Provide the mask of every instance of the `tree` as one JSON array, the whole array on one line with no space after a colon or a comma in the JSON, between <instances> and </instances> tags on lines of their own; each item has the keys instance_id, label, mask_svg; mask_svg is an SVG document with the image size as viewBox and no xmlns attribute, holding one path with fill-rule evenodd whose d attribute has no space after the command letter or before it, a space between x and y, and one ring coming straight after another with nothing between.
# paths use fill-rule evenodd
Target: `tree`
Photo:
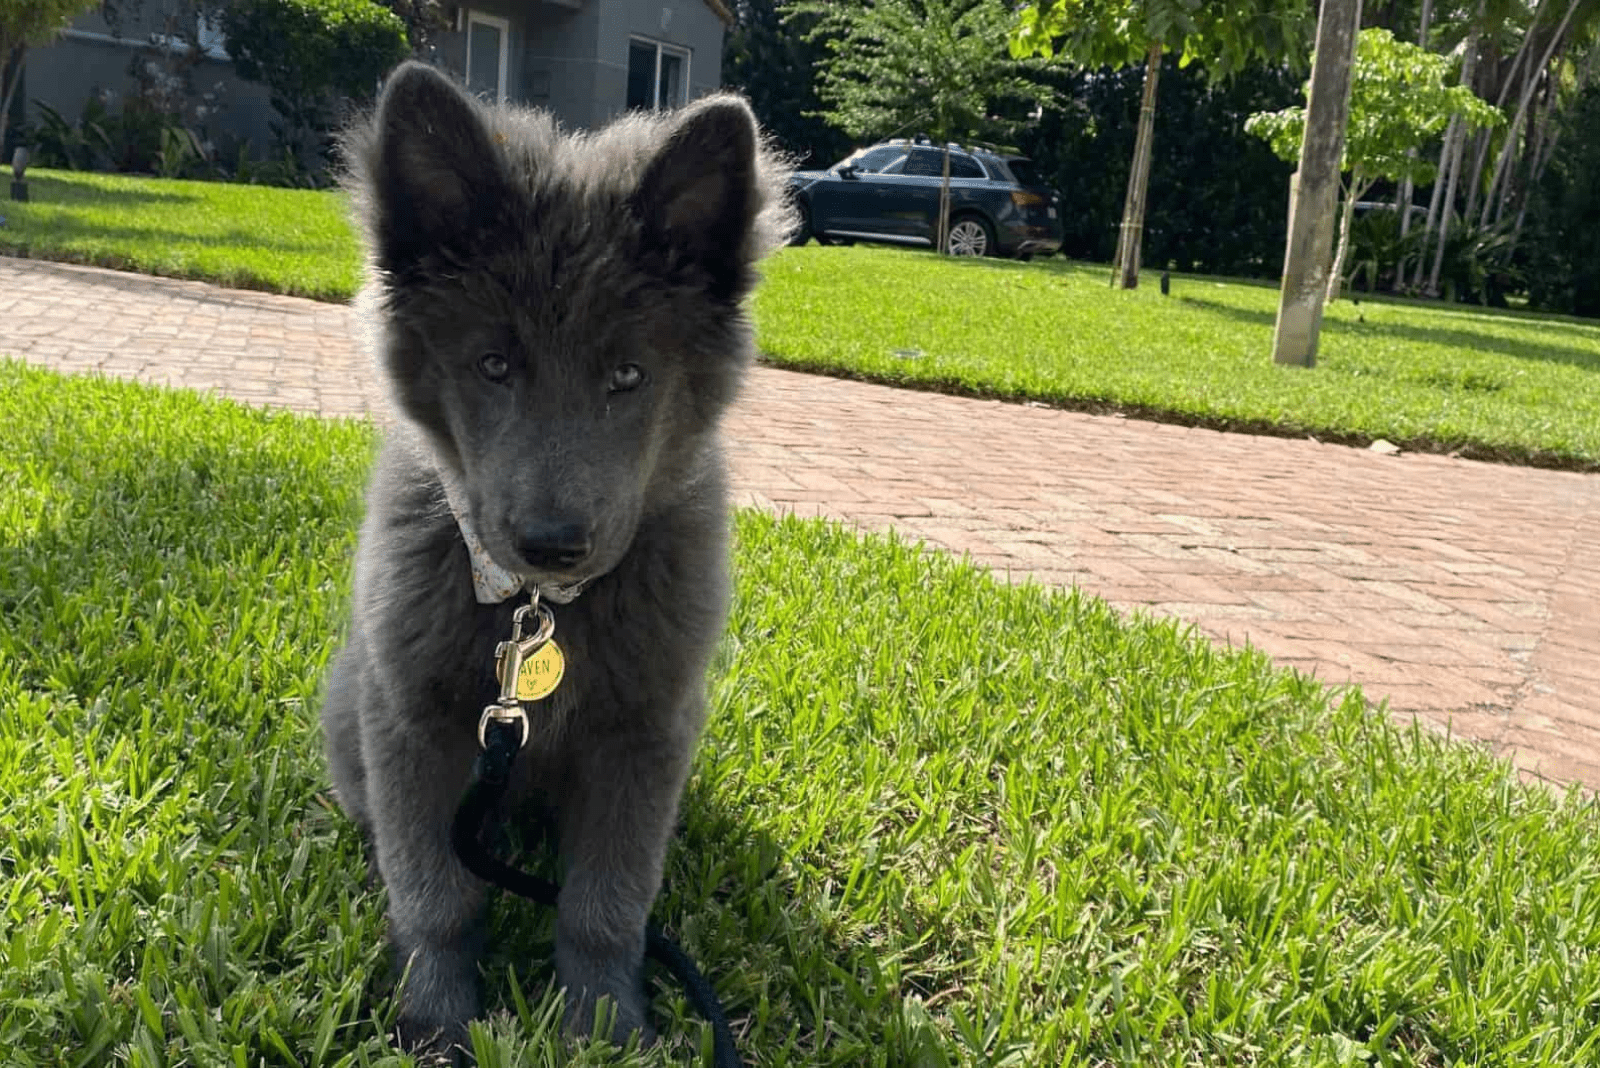
<instances>
[{"instance_id":1,"label":"tree","mask_svg":"<svg viewBox=\"0 0 1600 1068\"><path fill-rule=\"evenodd\" d=\"M1307 94L1305 132L1291 184L1288 232L1274 340L1274 363L1314 367L1323 309L1324 279L1351 94L1351 69L1360 20L1361 0L1323 0L1318 19L1315 54Z\"/></svg>"},{"instance_id":2,"label":"tree","mask_svg":"<svg viewBox=\"0 0 1600 1068\"><path fill-rule=\"evenodd\" d=\"M67 26L74 17L97 6L99 0L0 0L0 147L5 146L8 121L13 99L20 83L27 49L30 45L46 42Z\"/></svg>"},{"instance_id":3,"label":"tree","mask_svg":"<svg viewBox=\"0 0 1600 1068\"><path fill-rule=\"evenodd\" d=\"M860 5L804 0L786 7L786 19L814 16L818 19L805 38L825 42L829 54L818 66L817 94L827 107L819 115L855 138L882 138L905 132L925 132L945 147L937 236L939 249L945 249L949 206L949 143L954 139L974 139L997 133L1005 137L1013 125L993 115L994 106L1004 98L1043 95L1040 85L1022 75L1024 67L1006 52L1012 17L1003 0L866 0Z\"/></svg>"},{"instance_id":4,"label":"tree","mask_svg":"<svg viewBox=\"0 0 1600 1068\"><path fill-rule=\"evenodd\" d=\"M1180 69L1176 55L1165 57L1161 77L1162 152L1152 155L1141 261L1154 267L1197 273L1278 278L1283 266L1288 180L1293 167L1278 159L1266 143L1244 131L1245 120L1256 112L1280 108L1302 100L1302 79L1278 65L1252 64L1227 81L1213 81L1198 63ZM1115 252L1142 92L1142 68L1084 72L1053 63L1040 74L1051 81L1059 104L1018 135L1017 148L1033 160L1040 179L1061 192L1062 254L1081 261L1110 262Z\"/></svg>"},{"instance_id":5,"label":"tree","mask_svg":"<svg viewBox=\"0 0 1600 1068\"><path fill-rule=\"evenodd\" d=\"M1113 280L1124 288L1135 288L1138 279L1161 61L1167 52L1180 54L1180 67L1199 60L1212 78L1227 79L1253 59L1303 63L1310 27L1310 10L1306 0L1240 0L1227 4L1198 3L1193 0L1051 0L1022 8L1010 44L1014 56L1058 56L1077 66L1122 68L1143 60L1146 75L1138 131L1125 199Z\"/></svg>"},{"instance_id":6,"label":"tree","mask_svg":"<svg viewBox=\"0 0 1600 1068\"><path fill-rule=\"evenodd\" d=\"M808 39L816 16L800 16L787 26L777 0L739 0L733 7L735 22L724 37L723 84L744 92L765 129L771 133L784 150L811 166L826 166L848 154L851 146L848 136L816 115L824 107L816 92L816 66L826 55L826 43Z\"/></svg>"},{"instance_id":7,"label":"tree","mask_svg":"<svg viewBox=\"0 0 1600 1068\"><path fill-rule=\"evenodd\" d=\"M371 100L381 78L409 53L404 24L396 13L369 0L234 0L223 12L223 28L229 53L241 77L263 83L270 89L272 106L286 120L277 133L283 146L300 158L313 140L325 134L333 121L332 108L338 99Z\"/></svg>"},{"instance_id":8,"label":"tree","mask_svg":"<svg viewBox=\"0 0 1600 1068\"><path fill-rule=\"evenodd\" d=\"M1504 117L1465 86L1446 86L1451 60L1395 38L1388 30L1374 28L1360 32L1352 71L1348 122L1340 168L1350 176L1342 181L1342 205L1337 252L1327 282L1327 300L1338 299L1355 205L1378 179L1426 182L1433 180L1435 165L1414 152L1442 131L1453 116L1459 116L1468 128L1490 127ZM1245 128L1266 139L1282 159L1299 158L1305 132L1307 108L1295 107L1252 115Z\"/></svg>"}]
</instances>

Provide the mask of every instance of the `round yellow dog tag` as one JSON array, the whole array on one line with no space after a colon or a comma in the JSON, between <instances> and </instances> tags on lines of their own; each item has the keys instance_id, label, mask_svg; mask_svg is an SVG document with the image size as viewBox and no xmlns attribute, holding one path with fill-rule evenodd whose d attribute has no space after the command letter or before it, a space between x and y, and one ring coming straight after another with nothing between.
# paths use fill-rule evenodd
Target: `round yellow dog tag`
<instances>
[{"instance_id":1,"label":"round yellow dog tag","mask_svg":"<svg viewBox=\"0 0 1600 1068\"><path fill-rule=\"evenodd\" d=\"M517 679L516 698L522 701L537 701L549 695L561 681L564 671L564 656L554 640L550 640L522 661Z\"/></svg>"}]
</instances>

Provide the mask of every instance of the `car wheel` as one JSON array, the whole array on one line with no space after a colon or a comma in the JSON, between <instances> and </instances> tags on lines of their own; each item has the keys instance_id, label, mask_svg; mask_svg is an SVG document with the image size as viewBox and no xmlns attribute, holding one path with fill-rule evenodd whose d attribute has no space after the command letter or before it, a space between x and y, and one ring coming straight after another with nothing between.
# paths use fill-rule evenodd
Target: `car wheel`
<instances>
[{"instance_id":1,"label":"car wheel","mask_svg":"<svg viewBox=\"0 0 1600 1068\"><path fill-rule=\"evenodd\" d=\"M946 241L946 251L952 256L981 256L993 254L996 249L995 239L992 230L984 219L971 215L958 218L951 226Z\"/></svg>"},{"instance_id":2,"label":"car wheel","mask_svg":"<svg viewBox=\"0 0 1600 1068\"><path fill-rule=\"evenodd\" d=\"M798 217L798 224L789 241L790 246L804 246L812 239L811 217L808 205L800 201L796 205L796 213Z\"/></svg>"}]
</instances>

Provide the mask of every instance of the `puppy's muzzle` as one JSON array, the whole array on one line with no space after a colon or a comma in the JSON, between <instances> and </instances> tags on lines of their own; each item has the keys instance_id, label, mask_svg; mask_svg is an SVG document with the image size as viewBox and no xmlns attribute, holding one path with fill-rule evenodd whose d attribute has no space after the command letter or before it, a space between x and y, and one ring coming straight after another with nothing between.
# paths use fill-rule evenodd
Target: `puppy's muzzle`
<instances>
[{"instance_id":1,"label":"puppy's muzzle","mask_svg":"<svg viewBox=\"0 0 1600 1068\"><path fill-rule=\"evenodd\" d=\"M582 524L566 521L526 523L517 529L515 539L515 546L518 553L531 568L546 572L567 572L576 568L588 559L593 549L592 529Z\"/></svg>"}]
</instances>

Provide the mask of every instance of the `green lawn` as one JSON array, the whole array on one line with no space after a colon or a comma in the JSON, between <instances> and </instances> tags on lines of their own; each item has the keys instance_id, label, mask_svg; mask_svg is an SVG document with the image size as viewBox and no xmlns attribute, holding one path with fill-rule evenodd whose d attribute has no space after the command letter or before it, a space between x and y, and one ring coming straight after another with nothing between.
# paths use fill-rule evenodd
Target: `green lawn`
<instances>
[{"instance_id":1,"label":"green lawn","mask_svg":"<svg viewBox=\"0 0 1600 1068\"><path fill-rule=\"evenodd\" d=\"M939 259L923 251L809 246L788 250L766 269L767 283L756 295L762 349L771 361L785 366L1016 399L1036 399L1091 410L1113 410L1228 429L1295 434L1364 444L1378 437L1412 447L1497 459L1600 469L1600 323L1399 300L1339 301L1326 310L1317 370L1275 366L1270 358L1278 295L1272 287L1205 278L1175 277L1170 297L1161 296L1154 270L1134 292L1109 289L1107 268L1056 261L1028 263Z\"/></svg>"},{"instance_id":2,"label":"green lawn","mask_svg":"<svg viewBox=\"0 0 1600 1068\"><path fill-rule=\"evenodd\" d=\"M717 982L753 1065L1595 1065L1600 1058L1600 813L1593 802L1554 799L1472 749L1393 729L1384 717L1251 654L1223 654L1173 624L1122 620L1091 599L1004 586L958 562L827 526L748 513L738 517L736 610L714 680L714 710L657 912ZM315 723L315 691L343 620L359 489L374 445L370 428L259 411L183 393L53 374L0 362L0 1046L7 1066L404 1064L389 1048L381 891L366 890L358 837L328 803ZM539 1028L551 1017L549 917L532 906L500 900L485 984L493 1016L477 1036L484 1066L561 1064L562 1046ZM704 1037L675 989L660 988L663 1047L620 1064L690 1064ZM603 1049L586 1048L574 1064L611 1063Z\"/></svg>"},{"instance_id":3,"label":"green lawn","mask_svg":"<svg viewBox=\"0 0 1600 1068\"><path fill-rule=\"evenodd\" d=\"M0 254L34 256L338 301L349 299L359 277L360 251L349 225L341 193L34 169L28 170L29 202L0 201L0 215L7 219L0 231Z\"/></svg>"},{"instance_id":4,"label":"green lawn","mask_svg":"<svg viewBox=\"0 0 1600 1068\"><path fill-rule=\"evenodd\" d=\"M784 250L769 264L756 300L760 347L774 364L891 382L1239 429L1365 444L1379 437L1407 447L1590 470L1600 468L1600 323L1409 301L1341 301L1327 310L1318 370L1276 367L1269 359L1277 291L1248 283L1181 277L1164 299L1147 271L1145 286L1131 293L1108 289L1106 269L1063 262L952 261L917 251L809 246ZM356 288L359 259L339 194L33 170L33 202L5 205L0 249L342 300Z\"/></svg>"}]
</instances>

